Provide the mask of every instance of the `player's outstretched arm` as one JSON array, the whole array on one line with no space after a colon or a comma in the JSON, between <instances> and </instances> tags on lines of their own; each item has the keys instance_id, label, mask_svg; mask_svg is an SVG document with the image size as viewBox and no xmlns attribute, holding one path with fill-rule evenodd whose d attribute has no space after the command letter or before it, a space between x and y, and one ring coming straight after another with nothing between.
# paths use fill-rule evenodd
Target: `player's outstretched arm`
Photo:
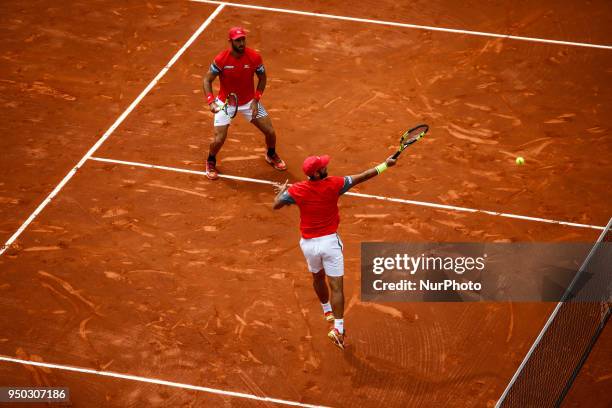
<instances>
[{"instance_id":1,"label":"player's outstretched arm","mask_svg":"<svg viewBox=\"0 0 612 408\"><path fill-rule=\"evenodd\" d=\"M390 156L384 162L377 166L364 171L362 173L350 176L352 180L352 187L359 184L364 182L376 176L384 171L389 167L391 167L395 165L397 161Z\"/></svg>"}]
</instances>

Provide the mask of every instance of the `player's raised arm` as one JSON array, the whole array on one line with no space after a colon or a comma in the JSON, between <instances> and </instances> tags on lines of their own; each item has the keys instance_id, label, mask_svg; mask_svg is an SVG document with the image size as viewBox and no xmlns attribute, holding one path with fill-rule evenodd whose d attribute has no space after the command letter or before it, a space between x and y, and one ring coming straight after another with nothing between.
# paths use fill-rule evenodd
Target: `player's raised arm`
<instances>
[{"instance_id":1,"label":"player's raised arm","mask_svg":"<svg viewBox=\"0 0 612 408\"><path fill-rule=\"evenodd\" d=\"M352 180L351 188L352 187L368 180L376 176L384 171L389 167L396 165L397 160L389 156L384 162L373 168L368 169L361 173L354 175L350 176Z\"/></svg>"}]
</instances>

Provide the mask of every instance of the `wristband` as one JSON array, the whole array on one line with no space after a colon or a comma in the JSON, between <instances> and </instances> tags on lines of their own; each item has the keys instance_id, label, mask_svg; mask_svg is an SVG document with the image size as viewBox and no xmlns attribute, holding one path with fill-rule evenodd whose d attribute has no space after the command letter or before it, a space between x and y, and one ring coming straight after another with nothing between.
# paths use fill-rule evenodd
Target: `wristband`
<instances>
[{"instance_id":1,"label":"wristband","mask_svg":"<svg viewBox=\"0 0 612 408\"><path fill-rule=\"evenodd\" d=\"M259 101L263 94L263 92L259 90L256 90L254 97L255 100L258 101Z\"/></svg>"},{"instance_id":2,"label":"wristband","mask_svg":"<svg viewBox=\"0 0 612 408\"><path fill-rule=\"evenodd\" d=\"M213 103L215 100L215 98L213 94L212 93L208 93L210 94L207 94L207 101L209 105Z\"/></svg>"},{"instance_id":3,"label":"wristband","mask_svg":"<svg viewBox=\"0 0 612 408\"><path fill-rule=\"evenodd\" d=\"M385 162L384 162L375 167L375 168L378 174L380 174L385 171L388 167L387 163Z\"/></svg>"}]
</instances>

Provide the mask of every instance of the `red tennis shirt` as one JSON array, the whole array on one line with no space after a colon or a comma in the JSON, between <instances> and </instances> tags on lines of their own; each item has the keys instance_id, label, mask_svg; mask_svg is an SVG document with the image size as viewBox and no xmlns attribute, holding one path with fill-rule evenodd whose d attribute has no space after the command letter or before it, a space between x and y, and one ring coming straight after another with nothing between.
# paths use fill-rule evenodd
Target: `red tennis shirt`
<instances>
[{"instance_id":1,"label":"red tennis shirt","mask_svg":"<svg viewBox=\"0 0 612 408\"><path fill-rule=\"evenodd\" d=\"M229 93L237 93L239 106L245 104L252 100L254 96L254 73L264 73L263 61L259 53L251 48L245 47L244 54L237 58L233 56L229 49L223 51L216 56L210 68L212 72L219 75L220 79L220 90L218 96L220 100L224 101Z\"/></svg>"},{"instance_id":2,"label":"red tennis shirt","mask_svg":"<svg viewBox=\"0 0 612 408\"><path fill-rule=\"evenodd\" d=\"M300 228L302 237L308 239L332 234L337 232L340 219L339 215L338 202L340 195L344 193L352 182L349 177L330 176L322 180L313 181L309 180L296 183L291 186L287 191L289 195L295 202L298 206L300 211Z\"/></svg>"}]
</instances>

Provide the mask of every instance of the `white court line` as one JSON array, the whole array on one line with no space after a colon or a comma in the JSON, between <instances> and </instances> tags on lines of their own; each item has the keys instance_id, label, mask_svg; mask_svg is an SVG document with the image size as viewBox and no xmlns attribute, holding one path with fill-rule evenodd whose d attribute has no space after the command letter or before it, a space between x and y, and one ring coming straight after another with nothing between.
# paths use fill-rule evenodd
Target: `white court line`
<instances>
[{"instance_id":1,"label":"white court line","mask_svg":"<svg viewBox=\"0 0 612 408\"><path fill-rule=\"evenodd\" d=\"M285 405L312 408L319 408L325 406L307 404L286 400L274 398L257 396L252 394L223 390L207 387L169 381L138 376L107 371L102 371L72 366L48 363L18 359L0 355L0 361L47 368L83 373L134 381L167 386L184 389L204 392L226 396L249 399L254 400Z\"/></svg>"},{"instance_id":2,"label":"white court line","mask_svg":"<svg viewBox=\"0 0 612 408\"><path fill-rule=\"evenodd\" d=\"M593 225L575 223L513 214L484 210L433 203L374 195L351 192L347 192L345 195L413 205L429 207L445 210L484 214L502 217L531 221L561 225L582 228L588 228L600 230L604 230L606 227ZM205 176L207 172L151 164L127 161L96 157L91 157L91 160L95 161L119 164L124 165L149 168L176 172L194 174ZM271 181L223 174L219 174L219 178L270 185L274 185L278 183Z\"/></svg>"},{"instance_id":3,"label":"white court line","mask_svg":"<svg viewBox=\"0 0 612 408\"><path fill-rule=\"evenodd\" d=\"M544 39L540 38L519 36L486 32L465 30L412 24L352 17L294 10L237 3L229 3L220 1L204 0L190 0L195 2L211 4L217 4L240 8L243 8L299 15L340 20L366 23L407 28L453 33L477 36L489 37L551 44L605 49L612 50L612 45L605 45L557 40Z\"/></svg>"},{"instance_id":4,"label":"white court line","mask_svg":"<svg viewBox=\"0 0 612 408\"><path fill-rule=\"evenodd\" d=\"M19 228L5 243L0 249L0 256L7 250L29 225L42 211L60 191L82 166L108 138L125 119L140 102L168 71L186 50L221 11L225 7L222 3L215 10L194 33L182 47L138 96L101 137L69 172L29 217Z\"/></svg>"}]
</instances>

